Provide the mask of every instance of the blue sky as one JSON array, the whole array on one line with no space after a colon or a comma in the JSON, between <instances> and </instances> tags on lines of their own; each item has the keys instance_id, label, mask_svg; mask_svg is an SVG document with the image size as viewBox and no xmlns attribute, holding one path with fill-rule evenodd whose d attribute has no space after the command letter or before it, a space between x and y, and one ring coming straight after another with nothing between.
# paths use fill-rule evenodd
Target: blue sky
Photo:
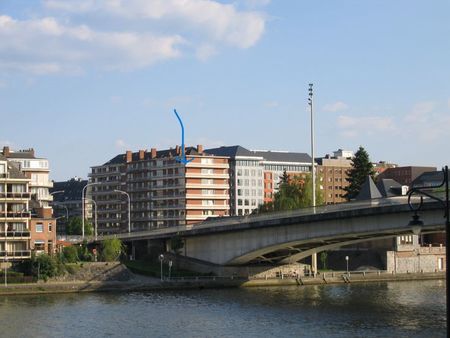
<instances>
[{"instance_id":1,"label":"blue sky","mask_svg":"<svg viewBox=\"0 0 450 338\"><path fill-rule=\"evenodd\" d=\"M102 164L115 155L126 150L173 147L180 142L180 128L171 110L175 107L182 117L186 128L186 143L190 145L203 144L208 147L239 144L252 149L286 150L310 153L307 96L308 83L314 83L315 94L316 154L323 155L339 148L356 150L360 144L367 149L373 161L385 160L403 165L449 165L448 139L450 134L450 4L449 0L419 1L414 0L346 1L290 1L248 0L226 1L198 0L77 0L0 0L0 146L9 145L14 149L34 147L38 155L50 159L53 179L61 180L76 176L86 177L90 166Z\"/></svg>"}]
</instances>

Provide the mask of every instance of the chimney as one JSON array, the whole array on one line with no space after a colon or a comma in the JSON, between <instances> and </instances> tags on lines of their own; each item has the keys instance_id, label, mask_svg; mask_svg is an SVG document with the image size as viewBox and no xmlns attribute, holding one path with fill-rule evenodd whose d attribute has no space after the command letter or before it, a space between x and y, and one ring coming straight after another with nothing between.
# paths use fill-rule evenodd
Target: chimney
<instances>
[{"instance_id":1,"label":"chimney","mask_svg":"<svg viewBox=\"0 0 450 338\"><path fill-rule=\"evenodd\" d=\"M145 155L145 151L143 150L139 150L139 160L144 160Z\"/></svg>"},{"instance_id":2,"label":"chimney","mask_svg":"<svg viewBox=\"0 0 450 338\"><path fill-rule=\"evenodd\" d=\"M197 145L197 151L199 154L203 153L203 145Z\"/></svg>"},{"instance_id":3,"label":"chimney","mask_svg":"<svg viewBox=\"0 0 450 338\"><path fill-rule=\"evenodd\" d=\"M35 154L34 148L30 148L29 150L31 154L32 158L33 156L34 158Z\"/></svg>"},{"instance_id":4,"label":"chimney","mask_svg":"<svg viewBox=\"0 0 450 338\"><path fill-rule=\"evenodd\" d=\"M151 148L151 158L153 159L157 157L157 152L156 148Z\"/></svg>"},{"instance_id":5,"label":"chimney","mask_svg":"<svg viewBox=\"0 0 450 338\"><path fill-rule=\"evenodd\" d=\"M3 149L3 155L6 157L8 157L10 153L10 148L8 146L4 146Z\"/></svg>"},{"instance_id":6,"label":"chimney","mask_svg":"<svg viewBox=\"0 0 450 338\"><path fill-rule=\"evenodd\" d=\"M176 145L176 154L179 155L180 155L181 149L182 148L178 145Z\"/></svg>"},{"instance_id":7,"label":"chimney","mask_svg":"<svg viewBox=\"0 0 450 338\"><path fill-rule=\"evenodd\" d=\"M132 152L128 150L127 152L126 150L126 162L128 163L132 161Z\"/></svg>"}]
</instances>

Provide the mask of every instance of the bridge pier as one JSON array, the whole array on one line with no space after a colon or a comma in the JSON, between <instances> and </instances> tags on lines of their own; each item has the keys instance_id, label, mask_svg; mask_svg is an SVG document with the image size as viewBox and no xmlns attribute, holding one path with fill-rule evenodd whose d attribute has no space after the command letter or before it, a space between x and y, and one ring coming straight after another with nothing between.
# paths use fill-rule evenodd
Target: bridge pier
<instances>
[{"instance_id":1,"label":"bridge pier","mask_svg":"<svg viewBox=\"0 0 450 338\"><path fill-rule=\"evenodd\" d=\"M311 269L314 276L316 276L316 275L318 271L317 270L317 253L313 253L311 257Z\"/></svg>"}]
</instances>

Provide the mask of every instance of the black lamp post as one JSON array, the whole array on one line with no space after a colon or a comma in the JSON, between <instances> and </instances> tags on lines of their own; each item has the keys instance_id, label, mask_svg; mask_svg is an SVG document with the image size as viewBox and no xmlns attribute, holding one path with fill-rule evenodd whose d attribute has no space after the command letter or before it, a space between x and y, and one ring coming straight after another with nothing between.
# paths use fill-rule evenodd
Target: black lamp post
<instances>
[{"instance_id":1,"label":"black lamp post","mask_svg":"<svg viewBox=\"0 0 450 338\"><path fill-rule=\"evenodd\" d=\"M444 175L443 180L440 184L432 186L423 187L419 188L413 188L408 191L408 202L410 209L414 211L413 219L409 223L409 225L416 228L423 226L424 223L420 219L418 212L421 208L423 204L423 196L426 196L441 203L445 211L444 215L445 219L445 224L446 240L445 244L446 248L446 305L447 315L448 317L449 305L449 264L448 251L450 240L450 217L449 212L450 208L449 201L449 175L448 166L445 166L442 170ZM440 188L445 187L445 199L438 198L423 190L424 189L431 189ZM418 207L415 209L411 203L411 196L414 194L420 195L420 202Z\"/></svg>"}]
</instances>

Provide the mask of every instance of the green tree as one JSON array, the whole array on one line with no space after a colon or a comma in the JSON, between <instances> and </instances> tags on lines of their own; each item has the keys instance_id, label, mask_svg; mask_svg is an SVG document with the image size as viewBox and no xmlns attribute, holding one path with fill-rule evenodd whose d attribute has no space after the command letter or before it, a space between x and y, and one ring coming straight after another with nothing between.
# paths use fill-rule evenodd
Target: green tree
<instances>
[{"instance_id":1,"label":"green tree","mask_svg":"<svg viewBox=\"0 0 450 338\"><path fill-rule=\"evenodd\" d=\"M287 174L285 170L279 182L278 190L274 196L273 201L264 204L259 207L257 212L262 213L275 211L292 210L312 206L312 192L311 175L306 175L290 177ZM319 179L316 179L316 205L320 205L323 204L323 195L318 185Z\"/></svg>"},{"instance_id":2,"label":"green tree","mask_svg":"<svg viewBox=\"0 0 450 338\"><path fill-rule=\"evenodd\" d=\"M102 249L101 253L103 260L109 262L116 261L124 251L124 248L122 243L120 239L114 238L102 241Z\"/></svg>"},{"instance_id":3,"label":"green tree","mask_svg":"<svg viewBox=\"0 0 450 338\"><path fill-rule=\"evenodd\" d=\"M171 247L172 251L176 254L180 254L180 253L184 246L184 242L182 238L179 234L174 235L176 236L171 237L170 242Z\"/></svg>"},{"instance_id":4,"label":"green tree","mask_svg":"<svg viewBox=\"0 0 450 338\"><path fill-rule=\"evenodd\" d=\"M372 164L370 160L369 155L365 149L361 145L353 158L351 163L352 167L347 172L347 179L346 179L349 185L343 189L347 192L345 196L348 200L353 199L357 196L361 189L362 185L368 176L374 178L375 172Z\"/></svg>"},{"instance_id":5,"label":"green tree","mask_svg":"<svg viewBox=\"0 0 450 338\"><path fill-rule=\"evenodd\" d=\"M78 252L77 248L74 246L68 246L63 248L63 260L68 263L75 263L79 261Z\"/></svg>"},{"instance_id":6,"label":"green tree","mask_svg":"<svg viewBox=\"0 0 450 338\"><path fill-rule=\"evenodd\" d=\"M328 256L326 251L323 251L322 253L321 251L320 258L322 266L322 269L326 270L327 268L327 256Z\"/></svg>"},{"instance_id":7,"label":"green tree","mask_svg":"<svg viewBox=\"0 0 450 338\"><path fill-rule=\"evenodd\" d=\"M82 218L77 216L69 218L68 224L66 226L66 231L67 235L82 235ZM85 221L85 235L89 236L94 234L93 233L93 228L92 223L86 220Z\"/></svg>"},{"instance_id":8,"label":"green tree","mask_svg":"<svg viewBox=\"0 0 450 338\"><path fill-rule=\"evenodd\" d=\"M51 277L57 276L58 272L58 264L55 258L49 255L44 253L45 254L40 254L34 257L34 260L32 264L32 270L34 275L38 276L38 278L46 280Z\"/></svg>"}]
</instances>

